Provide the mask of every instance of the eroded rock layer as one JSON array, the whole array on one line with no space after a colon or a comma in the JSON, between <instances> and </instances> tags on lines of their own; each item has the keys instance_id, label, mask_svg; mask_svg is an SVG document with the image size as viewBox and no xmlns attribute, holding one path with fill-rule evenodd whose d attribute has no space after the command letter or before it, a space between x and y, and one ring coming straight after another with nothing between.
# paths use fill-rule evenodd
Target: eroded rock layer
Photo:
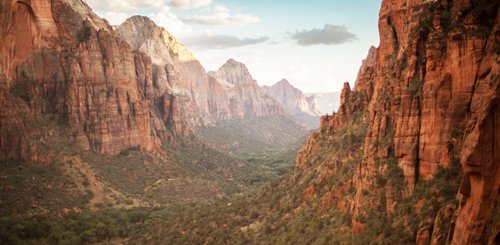
<instances>
[{"instance_id":1,"label":"eroded rock layer","mask_svg":"<svg viewBox=\"0 0 500 245\"><path fill-rule=\"evenodd\" d=\"M3 1L1 10L1 51L0 66L2 114L0 118L0 149L9 157L33 157L36 153L29 143L29 138L41 133L36 130L36 120L48 114L54 114L69 127L70 137L77 141L83 148L114 154L129 147L136 146L148 151L159 149L162 140L168 141L173 135L188 133L187 129L179 116L179 102L170 89L161 89L154 84L153 67L150 57L140 52L134 51L128 44L117 37L109 24L104 20L96 16L85 3L76 0L68 1L59 0L53 1Z\"/></svg>"},{"instance_id":2,"label":"eroded rock layer","mask_svg":"<svg viewBox=\"0 0 500 245\"><path fill-rule=\"evenodd\" d=\"M230 60L213 75L209 75L191 52L164 29L158 26L147 17L133 16L125 21L122 25L116 27L117 34L131 45L133 49L146 53L151 57L153 64L153 82L161 90L171 90L177 98L181 98L180 105L183 109L181 113L183 118L192 126L205 125L225 120L240 119L246 116L256 116L260 117L284 113L281 106L274 100L263 94L260 88L243 63Z\"/></svg>"},{"instance_id":3,"label":"eroded rock layer","mask_svg":"<svg viewBox=\"0 0 500 245\"><path fill-rule=\"evenodd\" d=\"M48 115L55 115L68 129L68 140L76 142L85 149L91 149L101 153L115 154L127 148L137 146L146 151L158 151L163 143L172 141L176 136L188 136L194 126L207 125L221 120L240 119L248 115L260 117L285 113L280 104L265 94L244 67L244 73L237 67L227 65L222 68L228 74L241 74L247 77L232 77L241 80L234 84L225 81L225 75L219 74L220 79L209 75L191 53L170 34L146 17L136 16L130 18L120 26L111 27L107 21L96 16L86 4L79 0L67 0L43 1L3 1L1 7L1 33L0 80L1 106L5 109L0 112L0 148L6 157L36 158L36 148L30 139L42 137L43 133L36 129L36 123Z\"/></svg>"},{"instance_id":4,"label":"eroded rock layer","mask_svg":"<svg viewBox=\"0 0 500 245\"><path fill-rule=\"evenodd\" d=\"M334 200L341 208L352 215L352 231L356 233L372 229L366 219L375 212L393 221L393 225L403 225L408 233L415 232L418 244L449 242L453 244L481 244L498 242L500 229L498 217L498 207L500 182L499 107L500 22L499 3L494 1L407 1L385 0L382 4L379 20L380 47L371 49L361 68L353 92L346 83L341 95L341 106L335 115L322 117L320 129L303 147L297 161L298 167L305 171L312 168L326 168L310 164L315 162L312 156L326 147L323 141L333 137L356 135L358 125L366 124L368 131L362 132L364 144L349 155L343 155L335 161L346 164L347 160L356 162L354 176L344 184L353 186L353 197L340 197L341 193L330 193L327 200ZM432 206L435 210L427 212L425 203L431 200L436 200ZM407 216L401 215L403 207L411 204ZM421 220L413 232L409 223ZM455 180L460 171L463 175L460 185ZM328 171L335 172L341 164ZM458 187L458 200L453 200L456 193ZM436 190L434 197L428 196Z\"/></svg>"}]
</instances>

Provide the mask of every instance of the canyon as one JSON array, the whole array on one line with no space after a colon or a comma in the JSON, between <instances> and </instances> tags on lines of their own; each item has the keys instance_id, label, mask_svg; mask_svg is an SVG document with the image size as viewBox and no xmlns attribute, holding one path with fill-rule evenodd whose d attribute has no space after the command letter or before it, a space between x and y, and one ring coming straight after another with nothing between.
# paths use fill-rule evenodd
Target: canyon
<instances>
[{"instance_id":1,"label":"canyon","mask_svg":"<svg viewBox=\"0 0 500 245\"><path fill-rule=\"evenodd\" d=\"M10 110L3 110L1 118L3 127L0 131L0 147L7 157L36 158L36 148L29 138L40 133L28 122L41 118L48 113L54 114L71 129L72 139L85 149L91 149L101 153L116 154L125 149L137 146L142 150L150 152L160 152L162 142L172 142L176 136L189 136L194 127L207 125L224 120L241 119L247 116L263 117L285 113L280 103L265 94L243 64L230 60L216 72L207 73L192 53L163 28L159 27L147 17L133 16L119 26L113 27L93 13L85 2L75 1L4 2L2 10L2 52L0 75L2 79L2 105Z\"/></svg>"},{"instance_id":2,"label":"canyon","mask_svg":"<svg viewBox=\"0 0 500 245\"><path fill-rule=\"evenodd\" d=\"M2 182L2 199L9 200L2 203L2 213L27 213L46 210L55 211L82 209L99 210L103 203L122 208L124 200L144 207L159 202L181 201L188 202L221 197L250 188L249 177L259 182L274 176L276 166L265 167L226 155L209 147L194 134L194 130L223 122L230 127L238 123L259 122L258 118L270 123L249 127L250 135L259 134L255 130L264 130L260 140L274 142L284 150L295 149L308 131L288 116L280 103L266 94L253 78L244 64L231 59L216 72L207 72L191 52L174 37L147 17L132 16L119 26L111 26L105 19L99 18L83 0L60 0L55 1L3 1L1 7L0 103L0 157L5 164L3 172L9 173ZM15 173L16 164L35 180L15 188L11 183L21 181L23 176ZM285 140L270 133L271 126L278 131L294 130ZM59 177L51 180L40 171L40 166L47 166L47 172ZM38 186L47 186L41 193L31 193ZM257 143L251 142L240 150L247 151ZM283 163L289 168L291 157L287 156ZM190 193L184 195L182 189L190 189ZM102 193L102 189L111 189L110 193ZM60 195L48 194L49 189ZM74 169L74 163L78 163L78 169ZM68 201L72 197L79 202ZM91 196L99 196L98 201Z\"/></svg>"},{"instance_id":3,"label":"canyon","mask_svg":"<svg viewBox=\"0 0 500 245\"><path fill-rule=\"evenodd\" d=\"M0 151L5 163L6 184L1 186L2 199L19 184L43 182L34 196L63 188L67 180L52 180L44 174L33 175L22 161L31 161L38 172L58 173L54 167L59 163L74 184L73 190L59 205L75 216L33 218L37 222L66 231L56 224L69 224L79 218L93 227L109 226L116 230L96 240L77 240L89 243L124 241L128 243L223 244L494 244L500 243L500 126L500 4L494 1L476 0L383 0L379 15L380 45L369 49L353 86L346 81L340 93L340 105L314 123L321 114L316 101L284 80L273 85L260 87L243 63L230 59L216 71L207 73L191 52L166 31L146 17L134 16L115 28L94 14L84 2L76 0L3 1L1 5L0 106ZM277 164L284 164L283 158L275 159L263 153L285 141L285 151L308 133L300 122L315 128L298 150L293 171L284 165L270 172L271 179L261 175ZM107 210L87 215L71 197L85 198L95 212L106 198L114 198L132 210L120 209L122 216ZM52 241L46 235L27 237L25 230L12 225L2 230L26 240ZM241 158L242 139L249 138L263 148L249 148L253 154ZM4 215L17 208L20 197L13 203L1 202ZM172 196L192 205L170 205ZM45 199L37 197L38 202L23 208L36 210ZM254 190L247 184L264 180L269 181ZM23 223L14 217L5 224ZM98 173L107 173L108 179L97 178ZM214 202L196 202L216 197ZM111 190L95 192L109 185ZM232 130L228 136L220 132ZM3 233L0 238L10 241Z\"/></svg>"}]
</instances>

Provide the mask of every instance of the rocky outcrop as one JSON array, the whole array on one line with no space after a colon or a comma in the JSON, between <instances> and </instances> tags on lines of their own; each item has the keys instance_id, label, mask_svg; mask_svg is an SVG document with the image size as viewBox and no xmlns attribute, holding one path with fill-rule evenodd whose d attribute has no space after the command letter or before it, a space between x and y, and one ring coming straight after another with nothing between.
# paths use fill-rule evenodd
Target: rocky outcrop
<instances>
[{"instance_id":1,"label":"rocky outcrop","mask_svg":"<svg viewBox=\"0 0 500 245\"><path fill-rule=\"evenodd\" d=\"M171 90L176 97L184 99L179 101L182 116L192 126L196 126L209 124L224 120L240 119L247 115L259 117L280 114L282 110L278 103L262 93L260 88L250 74L244 64L230 60L212 75L207 74L203 67L187 48L180 43L169 33L164 29L158 26L147 17L133 16L116 28L116 33L136 50L146 53L151 57L153 64L153 83L161 89Z\"/></svg>"},{"instance_id":2,"label":"rocky outcrop","mask_svg":"<svg viewBox=\"0 0 500 245\"><path fill-rule=\"evenodd\" d=\"M358 90L363 92L362 96L366 98L371 98L373 94L373 82L375 78L376 72L376 66L378 59L378 49L372 46L369 50L366 59L363 60L357 78L355 82L355 86ZM366 99L365 102L369 102Z\"/></svg>"},{"instance_id":3,"label":"rocky outcrop","mask_svg":"<svg viewBox=\"0 0 500 245\"><path fill-rule=\"evenodd\" d=\"M60 0L56 1L3 1L1 7L1 21L0 91L3 95L0 101L3 108L9 108L0 112L0 148L7 157L34 157L37 151L29 139L38 137L40 133L36 128L37 121L49 115L56 115L70 131L70 141L76 142L85 149L92 149L99 152L115 154L127 148L137 146L146 151L158 151L163 142L169 142L176 136L188 136L194 126L205 125L223 120L236 119L249 115L257 117L284 113L279 103L264 94L248 72L242 73L240 68L229 66L230 62L219 71L219 79L209 76L192 54L170 34L146 17L136 16L130 18L120 26L112 27L104 20L95 15L85 3L79 0ZM226 74L241 74L246 77L226 77ZM220 79L238 80L236 85Z\"/></svg>"},{"instance_id":4,"label":"rocky outcrop","mask_svg":"<svg viewBox=\"0 0 500 245\"><path fill-rule=\"evenodd\" d=\"M44 132L39 132L36 127L37 121L50 114L56 115L71 132L69 137L85 149L92 149L99 152L115 154L126 148L137 146L148 151L158 150L162 141L167 141L177 134L184 134L189 131L178 116L179 110L178 102L172 90L161 88L154 84L154 76L151 58L140 52L134 51L128 44L117 37L109 24L95 15L84 2L77 0L66 0L42 1L3 1L1 5L1 47L0 70L2 101L2 111L0 119L0 133L0 148L7 157L33 157L37 151L30 146L30 138Z\"/></svg>"},{"instance_id":5,"label":"rocky outcrop","mask_svg":"<svg viewBox=\"0 0 500 245\"><path fill-rule=\"evenodd\" d=\"M363 170L362 190L370 187L377 170L372 167L377 159L389 159L394 157L398 166L402 169L406 186L406 195L412 192L417 182L431 179L440 167L446 167L461 161L464 173L463 196L466 197L465 207L460 210L452 243L463 244L477 243L488 239L491 231L485 228L489 221L485 216L491 215L498 200L498 162L495 153L495 129L499 123L495 120L500 109L495 106L499 91L498 65L499 13L498 3L479 1L427 1L406 3L385 0L380 13L380 28L381 44L378 52L377 71L374 81L374 99L370 104L370 124L365 143L365 151L366 165ZM481 117L488 126L482 138L476 128ZM391 143L384 146L378 143L388 136L394 139ZM491 153L484 152L473 145L482 145L481 149L492 149ZM480 171L470 169L470 164L484 168ZM357 201L362 208L363 199L360 194ZM468 191L478 193L483 196L472 196ZM481 155L480 159L472 160L475 154ZM482 189L485 181L489 183L487 189ZM493 236L499 231L494 227Z\"/></svg>"},{"instance_id":6,"label":"rocky outcrop","mask_svg":"<svg viewBox=\"0 0 500 245\"><path fill-rule=\"evenodd\" d=\"M168 32L163 28L156 25L152 20L147 17L141 16L134 16L129 18L123 23L115 28L117 35L130 44L133 49L144 53L151 57L153 73L153 84L157 87L159 91L171 91L178 98L179 106L182 108L181 113L182 118L192 126L200 125L202 122L209 123L222 119L210 111L209 104L211 104L209 77L203 67L190 51L180 43Z\"/></svg>"},{"instance_id":7,"label":"rocky outcrop","mask_svg":"<svg viewBox=\"0 0 500 245\"><path fill-rule=\"evenodd\" d=\"M319 117L321 113L320 113L315 100L314 96L306 97L302 91L296 88L292 85L285 79L284 79L271 86L263 86L263 88L267 94L271 96L281 103L286 112L293 115L294 114L305 113L311 116L315 117Z\"/></svg>"},{"instance_id":8,"label":"rocky outcrop","mask_svg":"<svg viewBox=\"0 0 500 245\"><path fill-rule=\"evenodd\" d=\"M230 59L215 72L211 72L213 86L225 91L226 104L225 108L229 108L229 118L244 118L246 115L259 117L276 114L283 114L284 112L279 102L267 95L252 77L245 65L232 59Z\"/></svg>"},{"instance_id":9,"label":"rocky outcrop","mask_svg":"<svg viewBox=\"0 0 500 245\"><path fill-rule=\"evenodd\" d=\"M256 82L253 78L248 70L244 64L233 59L229 59L215 72L210 74L214 77L225 81L231 84L237 85L240 84L256 84Z\"/></svg>"},{"instance_id":10,"label":"rocky outcrop","mask_svg":"<svg viewBox=\"0 0 500 245\"><path fill-rule=\"evenodd\" d=\"M368 125L363 144L361 157L338 155L337 162L346 163L345 157L356 163L354 177L344 183L352 183L355 190L353 199L333 195L330 199L349 200L349 212L352 216L352 232L357 233L376 228L367 226L367 217L374 217L374 212L393 220L393 226L411 227L408 222L411 218L422 221L430 219L432 225L423 224L418 230L404 231L408 234L419 234L418 241L438 243L447 241L453 244L477 244L497 242L500 227L497 218L500 185L498 145L499 135L499 116L498 97L500 90L499 61L500 19L499 4L493 1L407 1L383 0L379 21L380 47L371 49L361 68L353 92L346 83L341 95L341 106L335 115L322 117L320 129L303 147L297 159L297 166L302 169L308 165L320 167L334 160L315 163L312 152L320 152L333 144L331 139L349 140L347 132L356 132L356 122L366 120ZM456 168L464 172L460 185L458 207L447 205L458 202L453 197L458 185ZM415 217L423 209L419 203L432 201L433 210ZM338 164L330 171L334 172L343 164ZM406 211L402 210L404 205L413 205ZM456 207L456 218L450 218ZM325 139L331 142L324 146Z\"/></svg>"}]
</instances>

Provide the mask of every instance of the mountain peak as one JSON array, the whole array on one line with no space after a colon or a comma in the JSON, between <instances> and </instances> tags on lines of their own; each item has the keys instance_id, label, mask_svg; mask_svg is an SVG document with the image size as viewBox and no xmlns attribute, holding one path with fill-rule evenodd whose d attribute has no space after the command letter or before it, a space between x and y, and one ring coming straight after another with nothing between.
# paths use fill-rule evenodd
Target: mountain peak
<instances>
[{"instance_id":1,"label":"mountain peak","mask_svg":"<svg viewBox=\"0 0 500 245\"><path fill-rule=\"evenodd\" d=\"M126 19L122 24L117 27L119 28L128 27L133 29L136 33L140 34L149 38L155 36L154 34L163 32L167 32L170 37L172 35L169 33L163 28L157 25L153 20L146 16L139 15L135 15Z\"/></svg>"},{"instance_id":2,"label":"mountain peak","mask_svg":"<svg viewBox=\"0 0 500 245\"><path fill-rule=\"evenodd\" d=\"M215 73L215 77L228 81L230 83L234 84L238 84L248 82L255 82L247 68L246 65L233 59L228 59L225 64L220 67Z\"/></svg>"},{"instance_id":3,"label":"mountain peak","mask_svg":"<svg viewBox=\"0 0 500 245\"><path fill-rule=\"evenodd\" d=\"M125 22L132 22L136 23L138 22L142 22L155 25L156 26L157 26L155 22L148 17L147 16L137 15L133 15L125 20Z\"/></svg>"},{"instance_id":4,"label":"mountain peak","mask_svg":"<svg viewBox=\"0 0 500 245\"><path fill-rule=\"evenodd\" d=\"M239 64L244 65L244 64L238 61L235 61L237 60L230 58L232 59L228 59L225 64Z\"/></svg>"},{"instance_id":5,"label":"mountain peak","mask_svg":"<svg viewBox=\"0 0 500 245\"><path fill-rule=\"evenodd\" d=\"M316 101L314 97L305 97L304 93L299 89L295 87L286 79L282 79L270 87L266 86L264 88L268 94L280 102L284 107L287 112L293 115L303 114L304 113L310 116L315 117L319 116L320 114Z\"/></svg>"},{"instance_id":6,"label":"mountain peak","mask_svg":"<svg viewBox=\"0 0 500 245\"><path fill-rule=\"evenodd\" d=\"M174 58L171 53L176 54L181 61L192 61L196 60L192 54L185 46L178 42L174 36L162 27L157 25L155 22L148 17L139 15L134 15L118 26L115 29L118 36L130 44L133 49L142 51L150 56L154 64L165 64L165 60L172 64Z\"/></svg>"},{"instance_id":7,"label":"mountain peak","mask_svg":"<svg viewBox=\"0 0 500 245\"><path fill-rule=\"evenodd\" d=\"M276 83L275 85L286 85L294 87L289 83L289 81L284 78L283 79Z\"/></svg>"}]
</instances>

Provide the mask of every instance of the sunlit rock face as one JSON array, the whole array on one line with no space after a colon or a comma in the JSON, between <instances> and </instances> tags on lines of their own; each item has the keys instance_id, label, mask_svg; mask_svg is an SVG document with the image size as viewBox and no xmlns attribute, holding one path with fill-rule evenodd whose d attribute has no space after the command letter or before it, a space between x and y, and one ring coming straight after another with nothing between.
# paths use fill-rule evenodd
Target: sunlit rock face
<instances>
[{"instance_id":1,"label":"sunlit rock face","mask_svg":"<svg viewBox=\"0 0 500 245\"><path fill-rule=\"evenodd\" d=\"M265 93L278 101L283 107L286 113L292 116L299 122L308 128L312 129L316 129L319 125L319 117L321 114L316 100L313 95L306 97L302 91L296 88L292 85L285 79L284 79L271 86L263 86Z\"/></svg>"},{"instance_id":2,"label":"sunlit rock face","mask_svg":"<svg viewBox=\"0 0 500 245\"><path fill-rule=\"evenodd\" d=\"M197 126L203 124L208 124L223 120L240 119L247 115L262 117L282 113L281 107L273 100L262 94L261 89L248 71L244 64L230 60L216 72L209 75L186 47L177 41L173 36L146 17L135 16L128 19L121 25L116 28L118 35L125 40L135 49L149 55L153 61L155 82L161 89L168 88L172 90L177 97L184 98L181 102L183 116L192 125Z\"/></svg>"},{"instance_id":3,"label":"sunlit rock face","mask_svg":"<svg viewBox=\"0 0 500 245\"><path fill-rule=\"evenodd\" d=\"M182 108L181 113L182 118L192 126L199 125L203 119L207 124L216 121L217 119L210 110L209 105L211 102L210 93L209 78L201 64L196 60L189 50L180 43L169 33L165 29L158 26L149 18L142 16L133 16L128 19L122 24L115 28L117 35L130 44L133 49L145 53L150 57L153 64L153 84L161 91L169 90L177 97L179 98L178 102Z\"/></svg>"},{"instance_id":4,"label":"sunlit rock face","mask_svg":"<svg viewBox=\"0 0 500 245\"><path fill-rule=\"evenodd\" d=\"M201 65L187 49L165 30L146 17L133 16L119 26L111 27L107 21L96 16L84 2L76 0L43 1L3 1L1 11L2 41L0 65L1 102L7 110L2 110L0 137L0 147L6 155L14 157L36 156L36 150L29 142L30 135L37 134L35 119L52 113L64 121L72 132L70 138L86 149L91 149L98 152L115 154L126 148L137 146L146 151L157 151L163 142L170 142L177 136L189 135L194 126L205 125L222 120L241 118L247 115L264 116L283 113L281 106L274 100L263 94L257 84L244 82L236 86L208 75Z\"/></svg>"}]
</instances>

